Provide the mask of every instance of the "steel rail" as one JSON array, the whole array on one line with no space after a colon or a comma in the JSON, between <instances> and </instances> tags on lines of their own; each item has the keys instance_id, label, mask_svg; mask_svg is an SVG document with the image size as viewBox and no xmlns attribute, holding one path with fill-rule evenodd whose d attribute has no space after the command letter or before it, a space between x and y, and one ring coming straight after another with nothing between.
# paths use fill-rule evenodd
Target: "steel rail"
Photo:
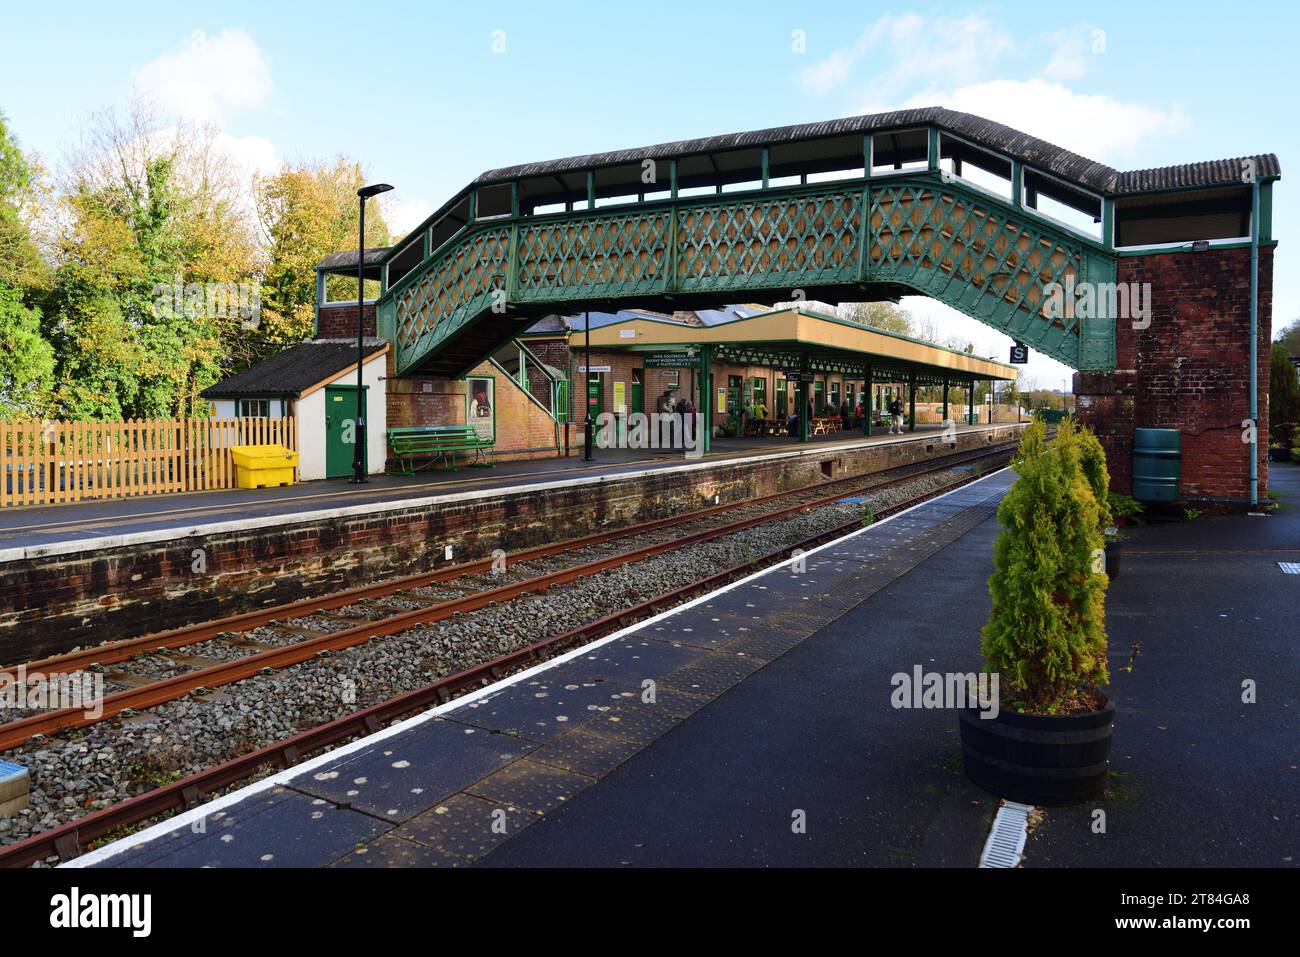
<instances>
[{"instance_id":1,"label":"steel rail","mask_svg":"<svg viewBox=\"0 0 1300 957\"><path fill-rule=\"evenodd\" d=\"M279 621L330 610L490 570L493 559L488 557L432 571L406 576L189 625L0 668L0 674L17 683L20 668L31 674L50 676L68 674L95 665L116 664L142 654L172 650L220 637L231 632L247 631ZM814 486L784 490L607 531L523 549L510 555L513 563L544 558L705 518L725 512L763 505L770 501L870 480L872 476L883 477L900 470L923 467L907 475L928 474L944 462L955 464L981 457L987 448L953 453L938 459L887 468L874 473L836 479Z\"/></svg>"},{"instance_id":2,"label":"steel rail","mask_svg":"<svg viewBox=\"0 0 1300 957\"><path fill-rule=\"evenodd\" d=\"M651 544L519 581L325 634L116 692L96 700L98 714L90 718L85 707L72 707L44 712L0 726L0 752L17 747L38 736L87 727L122 715L167 703L197 690L223 686L255 676L268 669L281 669L367 642L531 594L670 551L733 534L793 514L829 504L845 496L842 490L681 537ZM885 487L952 467L947 464L867 485L863 490ZM976 459L1006 454L1008 447L981 450Z\"/></svg>"},{"instance_id":3,"label":"steel rail","mask_svg":"<svg viewBox=\"0 0 1300 957\"><path fill-rule=\"evenodd\" d=\"M288 769L310 755L358 735L373 734L395 720L452 699L457 693L494 681L659 612L698 594L707 592L760 569L787 560L794 549L811 549L862 527L859 518L656 596L564 633L548 638L416 689L232 759L214 767L138 795L109 807L0 848L0 867L19 868L54 856L65 862L79 856L97 839L158 816L195 807L206 796L250 778L266 766ZM876 518L884 518L983 477L976 473L881 509ZM984 458L1001 453L987 449Z\"/></svg>"}]
</instances>

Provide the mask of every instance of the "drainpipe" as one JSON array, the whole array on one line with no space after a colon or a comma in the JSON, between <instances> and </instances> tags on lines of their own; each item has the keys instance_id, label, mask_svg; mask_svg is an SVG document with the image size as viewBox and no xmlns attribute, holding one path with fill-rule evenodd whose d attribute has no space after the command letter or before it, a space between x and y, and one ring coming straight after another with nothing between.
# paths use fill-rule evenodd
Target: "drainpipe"
<instances>
[{"instance_id":1,"label":"drainpipe","mask_svg":"<svg viewBox=\"0 0 1300 957\"><path fill-rule=\"evenodd\" d=\"M1258 504L1258 364L1257 360L1259 222L1260 198L1258 178L1252 181L1252 198L1250 276L1250 399L1249 417L1254 425L1250 447L1250 496L1252 508Z\"/></svg>"}]
</instances>

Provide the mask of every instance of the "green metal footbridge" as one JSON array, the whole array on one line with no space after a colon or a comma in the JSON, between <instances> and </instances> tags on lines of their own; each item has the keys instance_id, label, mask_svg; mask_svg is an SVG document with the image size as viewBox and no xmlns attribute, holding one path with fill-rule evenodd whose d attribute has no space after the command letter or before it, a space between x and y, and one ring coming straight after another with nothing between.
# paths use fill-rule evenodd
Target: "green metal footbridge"
<instances>
[{"instance_id":1,"label":"green metal footbridge","mask_svg":"<svg viewBox=\"0 0 1300 957\"><path fill-rule=\"evenodd\" d=\"M1078 370L1108 370L1116 364L1114 316L1062 314L1049 307L1052 288L1116 282L1116 200L1188 181L1203 187L1238 175L1231 165L1211 164L1123 173L989 120L940 108L926 108L696 140L500 169L479 176L400 243L367 262L382 283L377 308L379 334L395 343L397 373L458 377L541 314L636 306L670 311L739 301L858 301L926 294ZM1255 158L1269 174L1271 156Z\"/></svg>"}]
</instances>

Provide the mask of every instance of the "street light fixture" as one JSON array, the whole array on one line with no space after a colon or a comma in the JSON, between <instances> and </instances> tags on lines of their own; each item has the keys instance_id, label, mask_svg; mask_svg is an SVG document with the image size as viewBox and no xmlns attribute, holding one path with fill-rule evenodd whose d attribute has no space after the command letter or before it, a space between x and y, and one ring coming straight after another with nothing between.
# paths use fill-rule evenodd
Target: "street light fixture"
<instances>
[{"instance_id":1,"label":"street light fixture","mask_svg":"<svg viewBox=\"0 0 1300 957\"><path fill-rule=\"evenodd\" d=\"M353 484L367 484L365 454L367 441L364 404L365 400L363 378L364 344L363 307L364 297L365 241L365 204L369 198L394 189L390 184L381 183L363 187L356 190L360 203L357 287L357 357L356 416L354 434Z\"/></svg>"}]
</instances>

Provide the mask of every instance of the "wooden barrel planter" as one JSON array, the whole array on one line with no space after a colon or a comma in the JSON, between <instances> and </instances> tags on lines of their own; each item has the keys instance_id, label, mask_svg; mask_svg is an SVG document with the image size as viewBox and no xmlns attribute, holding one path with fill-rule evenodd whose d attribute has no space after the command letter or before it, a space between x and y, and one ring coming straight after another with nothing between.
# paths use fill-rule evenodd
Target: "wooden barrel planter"
<instances>
[{"instance_id":1,"label":"wooden barrel planter","mask_svg":"<svg viewBox=\"0 0 1300 957\"><path fill-rule=\"evenodd\" d=\"M965 777L992 794L1021 803L1045 806L1059 806L1075 804L1100 797L1104 791L1113 729L1114 704L1110 700L1098 711L1062 716L1031 715L1002 710L995 719L982 719L978 707L959 711Z\"/></svg>"},{"instance_id":2,"label":"wooden barrel planter","mask_svg":"<svg viewBox=\"0 0 1300 957\"><path fill-rule=\"evenodd\" d=\"M1120 562L1122 555L1122 543L1117 540L1108 540L1104 547L1105 561L1105 571L1112 582L1119 577L1120 567Z\"/></svg>"}]
</instances>

